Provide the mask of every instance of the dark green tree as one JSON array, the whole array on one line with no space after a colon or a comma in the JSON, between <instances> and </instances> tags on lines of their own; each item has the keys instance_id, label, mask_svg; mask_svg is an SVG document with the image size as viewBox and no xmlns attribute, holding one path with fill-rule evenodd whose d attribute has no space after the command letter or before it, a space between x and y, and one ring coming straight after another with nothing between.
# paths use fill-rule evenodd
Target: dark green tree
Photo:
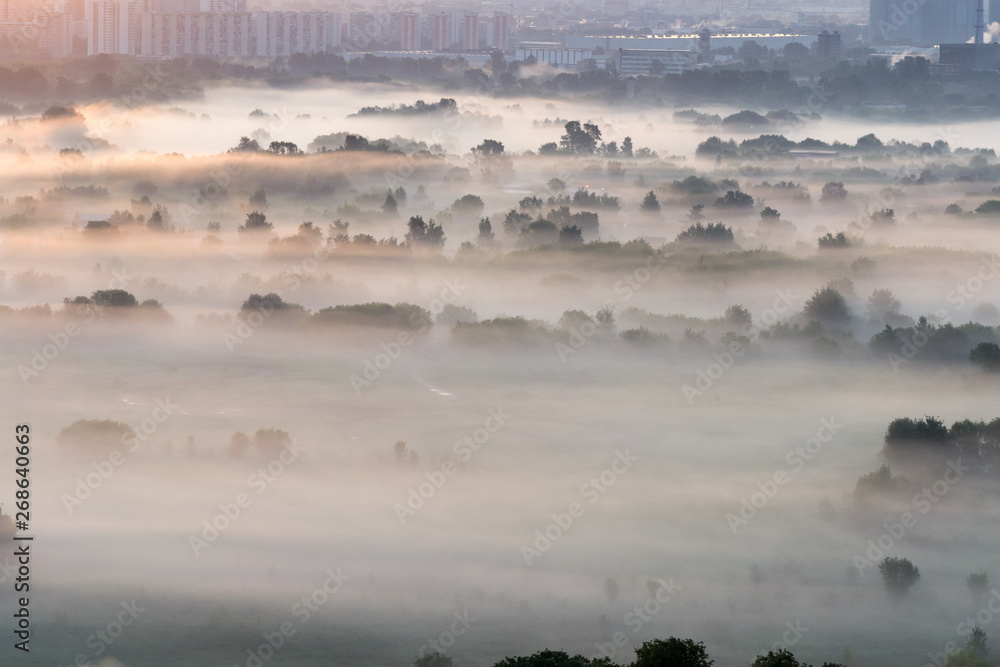
<instances>
[{"instance_id":1,"label":"dark green tree","mask_svg":"<svg viewBox=\"0 0 1000 667\"><path fill-rule=\"evenodd\" d=\"M851 318L846 301L843 296L836 290L828 286L817 290L814 294L805 304L804 313L807 318L818 321L823 324L842 324Z\"/></svg>"},{"instance_id":2,"label":"dark green tree","mask_svg":"<svg viewBox=\"0 0 1000 667\"><path fill-rule=\"evenodd\" d=\"M253 211L247 215L245 223L238 228L238 232L269 232L273 229L273 225L266 219L266 215L258 211Z\"/></svg>"},{"instance_id":3,"label":"dark green tree","mask_svg":"<svg viewBox=\"0 0 1000 667\"><path fill-rule=\"evenodd\" d=\"M1000 347L996 343L986 342L980 342L976 347L971 350L969 359L972 364L985 372L996 372L1000 371Z\"/></svg>"},{"instance_id":4,"label":"dark green tree","mask_svg":"<svg viewBox=\"0 0 1000 667\"><path fill-rule=\"evenodd\" d=\"M445 239L443 228L432 220L425 222L421 216L412 216L408 222L408 231L405 237L408 242L415 247L422 247L426 248L439 249L444 246Z\"/></svg>"},{"instance_id":5,"label":"dark green tree","mask_svg":"<svg viewBox=\"0 0 1000 667\"><path fill-rule=\"evenodd\" d=\"M644 642L640 647L636 648L636 660L631 667L711 667L715 662L708 657L704 642L696 642L690 639L680 639L673 636L665 640L656 639Z\"/></svg>"},{"instance_id":6,"label":"dark green tree","mask_svg":"<svg viewBox=\"0 0 1000 667\"><path fill-rule=\"evenodd\" d=\"M645 213L656 214L660 213L661 207L655 192L651 190L645 196L639 208Z\"/></svg>"},{"instance_id":7,"label":"dark green tree","mask_svg":"<svg viewBox=\"0 0 1000 667\"><path fill-rule=\"evenodd\" d=\"M886 557L879 563L879 568L886 591L893 600L899 600L906 596L909 590L920 578L920 571L909 559L898 557Z\"/></svg>"}]
</instances>

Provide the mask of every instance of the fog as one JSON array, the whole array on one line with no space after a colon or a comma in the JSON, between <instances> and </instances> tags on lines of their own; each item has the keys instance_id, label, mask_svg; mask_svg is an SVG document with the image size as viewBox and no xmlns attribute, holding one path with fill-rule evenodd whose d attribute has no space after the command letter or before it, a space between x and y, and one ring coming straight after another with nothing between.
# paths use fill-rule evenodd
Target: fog
<instances>
[{"instance_id":1,"label":"fog","mask_svg":"<svg viewBox=\"0 0 1000 667\"><path fill-rule=\"evenodd\" d=\"M0 127L9 149L0 155L2 370L7 427L31 425L34 649L27 665L115 659L126 665L251 665L254 652L285 622L296 630L268 662L283 665L409 665L434 641L460 665L483 665L549 648L629 662L641 641L672 636L697 638L720 667L743 665L780 644L808 663L838 662L847 648L856 666L921 666L963 636L955 627L987 605L965 588L968 573L994 569L1000 545L995 471L964 473L922 513L909 494L862 503L854 493L859 477L879 468L886 428L895 418L990 421L997 416L996 377L959 360L872 352L868 342L892 320L903 330L925 315L943 325L978 322L995 338L1000 287L989 271L1000 249L993 216L943 213L954 202L967 212L993 197L991 180L955 180L976 156L993 169L1000 144L1000 121L928 125L821 118L755 132L696 126L673 117L675 108L619 108L577 100L499 99L456 94L457 116L351 116L364 107L438 100L438 91L375 84L310 89L213 88L200 100L124 109L107 104L80 105L80 118L52 121L26 116ZM580 188L620 197L620 210L598 209L599 229L582 233L583 242L649 240L647 251L563 249L504 232L503 219L523 198L571 196ZM872 132L885 144L946 141L946 154L714 160L695 153L711 135L736 141L777 134L849 144ZM402 154L344 151L296 156L225 152L245 137L309 146L319 136L344 132L426 145ZM601 126L604 143L629 138L658 157L539 155L573 119ZM350 223L347 234L404 240L409 217L419 215L444 226L441 250L327 243L336 220ZM850 313L813 336L758 336L777 322L808 328L808 299L833 280ZM430 313L415 326L317 320L324 307L410 303ZM885 556L908 558L920 567L922 579L902 601L887 597L876 565ZM698 195L670 185L691 176L732 181L758 201L744 213L713 206L732 186ZM675 239L693 223L696 204L705 204L703 221L732 226L734 246L687 246ZM470 308L479 321L522 316L536 329L501 333L445 321L444 305ZM59 436L77 420L112 420L135 430L130 439ZM100 651L87 639L133 602L143 611ZM84 229L121 211L149 217L165 206L165 231L119 216L116 231ZM279 428L292 441L234 449L233 434ZM580 310L595 321L602 307L614 315L612 328L559 324L566 311ZM160 306L67 301L119 289ZM869 294L888 288L900 302L898 312L868 317ZM271 294L306 310L242 307L252 294ZM321 232L320 244L280 244L308 220ZM784 180L804 185L811 198L795 200L762 187ZM274 226L269 234L237 231L259 209ZM499 247L475 247L481 217L489 217ZM503 142L504 158L488 159L471 152L485 138ZM758 213L773 206L791 226L769 231ZM840 203L820 199L827 182L843 182L848 194ZM734 303L744 306L756 324L743 327L725 318ZM723 338L729 331L749 336L746 353L734 354ZM641 329L664 336L634 345L618 334ZM817 248L827 232L850 238L846 248ZM910 481L933 487L941 471L917 470ZM482 211L452 206L468 193L483 199ZM397 214L383 209L386 191L401 188ZM656 216L639 211L650 189L660 198ZM872 224L872 212L894 208L893 225ZM892 526L907 509L917 518L897 537ZM976 619L992 637L999 631L991 612ZM891 545L870 557L871 543L889 531ZM725 116L741 109L701 106L698 111ZM0 498L12 509L14 486L4 485ZM925 169L941 178L912 184ZM86 145L79 157L58 151Z\"/></svg>"}]
</instances>

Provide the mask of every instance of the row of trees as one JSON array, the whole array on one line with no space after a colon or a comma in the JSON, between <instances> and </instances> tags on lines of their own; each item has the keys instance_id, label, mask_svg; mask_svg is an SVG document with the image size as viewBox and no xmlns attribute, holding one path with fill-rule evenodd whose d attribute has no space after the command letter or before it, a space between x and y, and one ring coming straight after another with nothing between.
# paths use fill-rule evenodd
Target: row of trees
<instances>
[{"instance_id":1,"label":"row of trees","mask_svg":"<svg viewBox=\"0 0 1000 667\"><path fill-rule=\"evenodd\" d=\"M704 643L670 636L667 640L655 639L644 642L635 649L636 658L629 667L711 667L716 662L710 658ZM617 667L617 663L606 657L587 657L580 655L572 656L563 651L543 650L529 656L509 657L495 663L492 667ZM988 651L985 632L977 626L968 637L966 648L950 655L942 667L992 667L992 663L987 659ZM812 667L798 659L787 648L758 655L750 667ZM438 652L430 652L420 657L413 663L413 667L454 667L452 659ZM844 667L839 663L825 662L822 667Z\"/></svg>"}]
</instances>

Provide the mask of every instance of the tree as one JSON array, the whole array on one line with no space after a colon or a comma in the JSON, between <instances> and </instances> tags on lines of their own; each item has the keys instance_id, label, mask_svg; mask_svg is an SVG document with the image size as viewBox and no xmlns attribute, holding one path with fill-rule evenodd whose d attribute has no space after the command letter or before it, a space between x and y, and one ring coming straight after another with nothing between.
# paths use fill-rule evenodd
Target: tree
<instances>
[{"instance_id":1,"label":"tree","mask_svg":"<svg viewBox=\"0 0 1000 667\"><path fill-rule=\"evenodd\" d=\"M432 220L425 222L421 216L412 216L408 222L408 232L405 237L412 245L438 249L444 246L445 239L443 228Z\"/></svg>"},{"instance_id":2,"label":"tree","mask_svg":"<svg viewBox=\"0 0 1000 667\"><path fill-rule=\"evenodd\" d=\"M973 649L967 648L947 656L949 658L944 662L942 667L993 667L993 663L988 660Z\"/></svg>"},{"instance_id":3,"label":"tree","mask_svg":"<svg viewBox=\"0 0 1000 667\"><path fill-rule=\"evenodd\" d=\"M368 139L360 135L346 134L344 144L341 150L346 151L366 151L370 148Z\"/></svg>"},{"instance_id":4,"label":"tree","mask_svg":"<svg viewBox=\"0 0 1000 667\"><path fill-rule=\"evenodd\" d=\"M245 136L242 136L237 146L229 150L230 153L243 152L260 152L261 148L258 141Z\"/></svg>"},{"instance_id":5,"label":"tree","mask_svg":"<svg viewBox=\"0 0 1000 667\"><path fill-rule=\"evenodd\" d=\"M568 225L561 228L557 242L559 246L566 247L577 246L583 244L582 230L576 225Z\"/></svg>"},{"instance_id":6,"label":"tree","mask_svg":"<svg viewBox=\"0 0 1000 667\"><path fill-rule=\"evenodd\" d=\"M735 304L728 307L724 314L724 318L727 324L734 327L743 328L752 325L752 316L749 310L740 304Z\"/></svg>"},{"instance_id":7,"label":"tree","mask_svg":"<svg viewBox=\"0 0 1000 667\"><path fill-rule=\"evenodd\" d=\"M821 249L831 249L846 248L850 246L850 241L843 232L839 232L835 235L828 233L818 239L818 247Z\"/></svg>"},{"instance_id":8,"label":"tree","mask_svg":"<svg viewBox=\"0 0 1000 667\"><path fill-rule=\"evenodd\" d=\"M453 203L451 208L453 212L461 214L465 213L472 214L478 214L482 212L485 206L484 202L478 195L468 194L459 198Z\"/></svg>"},{"instance_id":9,"label":"tree","mask_svg":"<svg viewBox=\"0 0 1000 667\"><path fill-rule=\"evenodd\" d=\"M229 450L230 457L238 458L242 456L250 447L252 443L250 438L245 432L237 432L232 435Z\"/></svg>"},{"instance_id":10,"label":"tree","mask_svg":"<svg viewBox=\"0 0 1000 667\"><path fill-rule=\"evenodd\" d=\"M560 192L566 189L566 182L558 178L551 178L547 184L548 188L554 192Z\"/></svg>"},{"instance_id":11,"label":"tree","mask_svg":"<svg viewBox=\"0 0 1000 667\"><path fill-rule=\"evenodd\" d=\"M847 197L848 193L842 182L828 182L823 187L821 193L821 201L842 201Z\"/></svg>"},{"instance_id":12,"label":"tree","mask_svg":"<svg viewBox=\"0 0 1000 667\"><path fill-rule=\"evenodd\" d=\"M157 204L155 207L148 220L146 226L150 229L162 231L169 228L169 214L167 210L164 206Z\"/></svg>"},{"instance_id":13,"label":"tree","mask_svg":"<svg viewBox=\"0 0 1000 667\"><path fill-rule=\"evenodd\" d=\"M412 667L453 667L453 660L441 653L435 651L431 651L423 655L413 662Z\"/></svg>"},{"instance_id":14,"label":"tree","mask_svg":"<svg viewBox=\"0 0 1000 667\"><path fill-rule=\"evenodd\" d=\"M534 196L526 196L519 201L518 206L519 210L524 211L530 211L536 209L541 209L544 203L541 198Z\"/></svg>"},{"instance_id":15,"label":"tree","mask_svg":"<svg viewBox=\"0 0 1000 667\"><path fill-rule=\"evenodd\" d=\"M989 652L987 645L987 636L983 628L977 624L972 630L967 639L967 649L975 652L982 657L986 657Z\"/></svg>"},{"instance_id":16,"label":"tree","mask_svg":"<svg viewBox=\"0 0 1000 667\"><path fill-rule=\"evenodd\" d=\"M632 140L630 136L626 136L622 143L621 152L624 157L629 158L633 157L633 144Z\"/></svg>"},{"instance_id":17,"label":"tree","mask_svg":"<svg viewBox=\"0 0 1000 667\"><path fill-rule=\"evenodd\" d=\"M805 304L804 313L809 319L816 320L824 324L836 324L843 323L850 319L850 315L846 301L841 293L828 286L817 290L814 294Z\"/></svg>"},{"instance_id":18,"label":"tree","mask_svg":"<svg viewBox=\"0 0 1000 667\"><path fill-rule=\"evenodd\" d=\"M903 346L904 342L899 333L887 322L885 328L879 332L875 334L869 342L869 346L872 351L878 354L882 354L899 353Z\"/></svg>"},{"instance_id":19,"label":"tree","mask_svg":"<svg viewBox=\"0 0 1000 667\"><path fill-rule=\"evenodd\" d=\"M906 596L909 590L920 578L919 570L909 559L897 557L886 557L878 564L885 588L891 599L898 600Z\"/></svg>"},{"instance_id":20,"label":"tree","mask_svg":"<svg viewBox=\"0 0 1000 667\"><path fill-rule=\"evenodd\" d=\"M614 667L614 663L607 658L599 658L589 659L581 655L572 656L562 651L543 650L527 657L509 657L495 663L493 667Z\"/></svg>"},{"instance_id":21,"label":"tree","mask_svg":"<svg viewBox=\"0 0 1000 667\"><path fill-rule=\"evenodd\" d=\"M610 337L616 335L617 327L613 310L611 306L604 306L595 313L595 320L597 325L597 329L600 334Z\"/></svg>"},{"instance_id":22,"label":"tree","mask_svg":"<svg viewBox=\"0 0 1000 667\"><path fill-rule=\"evenodd\" d=\"M636 657L633 667L711 667L715 662L708 657L704 642L696 642L690 639L680 639L673 636L665 640L656 639L644 642L641 646L635 649Z\"/></svg>"},{"instance_id":23,"label":"tree","mask_svg":"<svg viewBox=\"0 0 1000 667\"><path fill-rule=\"evenodd\" d=\"M984 372L996 372L1000 371L1000 347L996 343L986 342L980 342L970 353L970 362Z\"/></svg>"},{"instance_id":24,"label":"tree","mask_svg":"<svg viewBox=\"0 0 1000 667\"><path fill-rule=\"evenodd\" d=\"M783 47L782 51L785 58L791 60L799 61L803 60L809 56L809 48L800 42L791 42Z\"/></svg>"},{"instance_id":25,"label":"tree","mask_svg":"<svg viewBox=\"0 0 1000 667\"><path fill-rule=\"evenodd\" d=\"M752 664L752 667L809 667L807 666L802 666L792 653L786 649L780 649L777 651L770 651L765 655L758 656Z\"/></svg>"},{"instance_id":26,"label":"tree","mask_svg":"<svg viewBox=\"0 0 1000 667\"><path fill-rule=\"evenodd\" d=\"M63 119L81 119L84 117L72 107L58 105L54 105L49 107L41 114L41 121L49 121Z\"/></svg>"},{"instance_id":27,"label":"tree","mask_svg":"<svg viewBox=\"0 0 1000 667\"><path fill-rule=\"evenodd\" d=\"M765 207L760 213L761 221L774 221L780 219L780 214L777 210L770 207Z\"/></svg>"},{"instance_id":28,"label":"tree","mask_svg":"<svg viewBox=\"0 0 1000 667\"><path fill-rule=\"evenodd\" d=\"M101 307L134 307L138 305L138 302L134 296L125 290L119 289L113 289L109 290L99 290L94 292L91 297L92 302Z\"/></svg>"},{"instance_id":29,"label":"tree","mask_svg":"<svg viewBox=\"0 0 1000 667\"><path fill-rule=\"evenodd\" d=\"M752 59L757 59L765 57L769 54L769 49L753 40L746 40L738 50L739 58L743 60Z\"/></svg>"},{"instance_id":30,"label":"tree","mask_svg":"<svg viewBox=\"0 0 1000 667\"><path fill-rule=\"evenodd\" d=\"M658 214L661 208L657 197L654 191L650 190L645 196L639 208L645 213Z\"/></svg>"},{"instance_id":31,"label":"tree","mask_svg":"<svg viewBox=\"0 0 1000 667\"><path fill-rule=\"evenodd\" d=\"M477 146L472 149L472 153L477 157L487 158L501 156L504 152L505 148L503 143L492 139L485 139Z\"/></svg>"},{"instance_id":32,"label":"tree","mask_svg":"<svg viewBox=\"0 0 1000 667\"><path fill-rule=\"evenodd\" d=\"M580 121L569 121L564 125L565 133L560 137L559 147L564 151L584 155L589 155L593 154L601 138L601 131L597 125L586 123L581 126Z\"/></svg>"},{"instance_id":33,"label":"tree","mask_svg":"<svg viewBox=\"0 0 1000 667\"><path fill-rule=\"evenodd\" d=\"M394 215L398 214L398 203L391 189L387 193L386 198L382 206L383 213L390 215Z\"/></svg>"},{"instance_id":34,"label":"tree","mask_svg":"<svg viewBox=\"0 0 1000 667\"><path fill-rule=\"evenodd\" d=\"M238 228L238 232L269 232L273 229L273 225L267 221L265 214L258 211L253 211L247 215L245 223Z\"/></svg>"},{"instance_id":35,"label":"tree","mask_svg":"<svg viewBox=\"0 0 1000 667\"><path fill-rule=\"evenodd\" d=\"M678 242L693 242L727 244L732 244L734 240L733 232L731 227L727 227L722 223L711 223L704 225L700 222L690 226L687 230L680 233L675 240Z\"/></svg>"},{"instance_id":36,"label":"tree","mask_svg":"<svg viewBox=\"0 0 1000 667\"><path fill-rule=\"evenodd\" d=\"M984 571L979 573L973 573L969 574L966 580L967 586L972 596L977 599L984 594L990 587L988 572Z\"/></svg>"},{"instance_id":37,"label":"tree","mask_svg":"<svg viewBox=\"0 0 1000 667\"><path fill-rule=\"evenodd\" d=\"M263 210L267 207L268 203L265 190L262 188L257 188L251 195L248 201L250 206L254 206L256 210Z\"/></svg>"},{"instance_id":38,"label":"tree","mask_svg":"<svg viewBox=\"0 0 1000 667\"><path fill-rule=\"evenodd\" d=\"M489 217L484 217L479 221L477 243L480 247L485 248L493 247L496 243L494 234L492 230L492 226Z\"/></svg>"},{"instance_id":39,"label":"tree","mask_svg":"<svg viewBox=\"0 0 1000 667\"><path fill-rule=\"evenodd\" d=\"M715 200L715 207L734 209L741 208L751 208L754 203L753 197L738 190L730 190L722 197Z\"/></svg>"},{"instance_id":40,"label":"tree","mask_svg":"<svg viewBox=\"0 0 1000 667\"><path fill-rule=\"evenodd\" d=\"M889 289L876 289L870 296L868 300L868 312L871 320L880 322L885 320L894 316L898 316L901 303Z\"/></svg>"},{"instance_id":41,"label":"tree","mask_svg":"<svg viewBox=\"0 0 1000 667\"><path fill-rule=\"evenodd\" d=\"M894 209L886 208L885 208L874 211L870 216L872 224L878 226L890 226L895 224L895 214Z\"/></svg>"},{"instance_id":42,"label":"tree","mask_svg":"<svg viewBox=\"0 0 1000 667\"><path fill-rule=\"evenodd\" d=\"M277 155L288 156L301 156L305 154L301 151L295 143L286 141L272 141L266 152Z\"/></svg>"},{"instance_id":43,"label":"tree","mask_svg":"<svg viewBox=\"0 0 1000 667\"><path fill-rule=\"evenodd\" d=\"M728 116L721 121L722 125L739 125L749 127L756 127L769 125L770 121L764 116L758 113L748 110L744 110Z\"/></svg>"},{"instance_id":44,"label":"tree","mask_svg":"<svg viewBox=\"0 0 1000 667\"><path fill-rule=\"evenodd\" d=\"M930 74L930 63L926 58L919 56L907 56L897 61L892 70L898 74L901 78L914 81L928 78Z\"/></svg>"},{"instance_id":45,"label":"tree","mask_svg":"<svg viewBox=\"0 0 1000 667\"><path fill-rule=\"evenodd\" d=\"M977 214L986 215L1000 215L1000 200L992 199L985 201L978 206L975 211Z\"/></svg>"}]
</instances>

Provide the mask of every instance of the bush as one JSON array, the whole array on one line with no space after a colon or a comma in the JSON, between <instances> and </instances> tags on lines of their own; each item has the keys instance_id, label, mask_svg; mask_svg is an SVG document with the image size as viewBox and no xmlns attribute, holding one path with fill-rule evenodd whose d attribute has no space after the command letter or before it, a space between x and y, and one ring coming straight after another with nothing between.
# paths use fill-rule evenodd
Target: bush
<instances>
[{"instance_id":1,"label":"bush","mask_svg":"<svg viewBox=\"0 0 1000 667\"><path fill-rule=\"evenodd\" d=\"M292 444L292 438L287 432L277 429L260 429L254 435L252 439L253 445L261 455L270 459L277 458L287 446Z\"/></svg>"},{"instance_id":2,"label":"bush","mask_svg":"<svg viewBox=\"0 0 1000 667\"><path fill-rule=\"evenodd\" d=\"M118 289L100 290L94 292L91 297L92 302L97 305L103 307L134 307L138 305L137 299L131 294L124 290Z\"/></svg>"},{"instance_id":3,"label":"bush","mask_svg":"<svg viewBox=\"0 0 1000 667\"><path fill-rule=\"evenodd\" d=\"M905 558L893 557L885 557L878 566L881 574L885 588L890 597L896 600L906 596L909 590L920 578L919 570L912 562Z\"/></svg>"},{"instance_id":4,"label":"bush","mask_svg":"<svg viewBox=\"0 0 1000 667\"><path fill-rule=\"evenodd\" d=\"M426 330L431 324L431 313L420 306L406 303L390 304L377 302L355 305L341 305L321 309L312 316L312 323L325 326L358 326L410 330Z\"/></svg>"},{"instance_id":5,"label":"bush","mask_svg":"<svg viewBox=\"0 0 1000 667\"><path fill-rule=\"evenodd\" d=\"M722 197L716 199L714 203L716 207L733 209L750 208L754 206L754 200L752 196L737 190L735 191L730 190Z\"/></svg>"},{"instance_id":6,"label":"bush","mask_svg":"<svg viewBox=\"0 0 1000 667\"><path fill-rule=\"evenodd\" d=\"M840 293L831 287L822 287L805 303L804 314L810 319L816 320L824 324L834 324L843 323L850 319L850 316L846 301Z\"/></svg>"},{"instance_id":7,"label":"bush","mask_svg":"<svg viewBox=\"0 0 1000 667\"><path fill-rule=\"evenodd\" d=\"M870 473L863 475L858 479L854 493L854 498L862 500L870 497L890 495L900 488L901 478L897 476L892 475L890 467L886 464L882 464L880 468Z\"/></svg>"},{"instance_id":8,"label":"bush","mask_svg":"<svg viewBox=\"0 0 1000 667\"><path fill-rule=\"evenodd\" d=\"M969 574L966 580L967 586L971 594L976 597L986 593L990 586L988 572L984 571L979 573L973 573Z\"/></svg>"},{"instance_id":9,"label":"bush","mask_svg":"<svg viewBox=\"0 0 1000 667\"><path fill-rule=\"evenodd\" d=\"M734 235L731 227L727 227L722 223L711 223L704 225L699 222L691 226L676 237L676 242L696 242L720 244L734 244Z\"/></svg>"},{"instance_id":10,"label":"bush","mask_svg":"<svg viewBox=\"0 0 1000 667\"><path fill-rule=\"evenodd\" d=\"M86 447L96 447L104 449L115 449L123 446L136 437L135 430L123 423L110 420L78 420L69 426L63 429L56 438L57 443L64 446L81 448Z\"/></svg>"},{"instance_id":11,"label":"bush","mask_svg":"<svg viewBox=\"0 0 1000 667\"><path fill-rule=\"evenodd\" d=\"M522 317L509 317L501 316L496 318L475 323L467 323L459 322L451 329L451 339L457 343L466 344L526 345L541 344L550 344L553 340L553 336L541 323L530 321Z\"/></svg>"},{"instance_id":12,"label":"bush","mask_svg":"<svg viewBox=\"0 0 1000 667\"><path fill-rule=\"evenodd\" d=\"M841 201L847 198L848 193L842 182L828 182L823 187L821 193L821 201Z\"/></svg>"},{"instance_id":13,"label":"bush","mask_svg":"<svg viewBox=\"0 0 1000 667\"><path fill-rule=\"evenodd\" d=\"M802 666L792 653L786 649L780 649L777 651L770 651L765 655L758 656L752 664L752 667L809 667L807 666Z\"/></svg>"},{"instance_id":14,"label":"bush","mask_svg":"<svg viewBox=\"0 0 1000 667\"><path fill-rule=\"evenodd\" d=\"M818 240L818 247L821 249L833 249L846 248L850 246L849 240L843 232L840 232L835 235L829 232Z\"/></svg>"},{"instance_id":15,"label":"bush","mask_svg":"<svg viewBox=\"0 0 1000 667\"><path fill-rule=\"evenodd\" d=\"M930 454L945 458L952 450L947 427L942 421L932 416L928 416L923 419L897 418L890 423L884 437L884 455L891 463L895 461L902 462L910 461L917 457L923 457Z\"/></svg>"},{"instance_id":16,"label":"bush","mask_svg":"<svg viewBox=\"0 0 1000 667\"><path fill-rule=\"evenodd\" d=\"M996 372L1000 371L1000 347L996 343L984 342L980 342L970 353L970 362L984 372Z\"/></svg>"},{"instance_id":17,"label":"bush","mask_svg":"<svg viewBox=\"0 0 1000 667\"><path fill-rule=\"evenodd\" d=\"M975 212L982 215L1000 215L1000 200L986 200L978 206Z\"/></svg>"},{"instance_id":18,"label":"bush","mask_svg":"<svg viewBox=\"0 0 1000 667\"><path fill-rule=\"evenodd\" d=\"M641 646L635 649L636 657L633 667L711 667L715 662L708 657L704 642L696 642L690 639L682 639L671 637L666 640L655 639L643 642Z\"/></svg>"},{"instance_id":19,"label":"bush","mask_svg":"<svg viewBox=\"0 0 1000 667\"><path fill-rule=\"evenodd\" d=\"M244 224L238 227L238 231L242 233L253 232L269 232L273 229L273 225L267 221L265 214L258 211L248 213Z\"/></svg>"},{"instance_id":20,"label":"bush","mask_svg":"<svg viewBox=\"0 0 1000 667\"><path fill-rule=\"evenodd\" d=\"M452 304L445 304L434 320L436 324L450 327L459 322L478 322L478 315L471 308Z\"/></svg>"}]
</instances>

